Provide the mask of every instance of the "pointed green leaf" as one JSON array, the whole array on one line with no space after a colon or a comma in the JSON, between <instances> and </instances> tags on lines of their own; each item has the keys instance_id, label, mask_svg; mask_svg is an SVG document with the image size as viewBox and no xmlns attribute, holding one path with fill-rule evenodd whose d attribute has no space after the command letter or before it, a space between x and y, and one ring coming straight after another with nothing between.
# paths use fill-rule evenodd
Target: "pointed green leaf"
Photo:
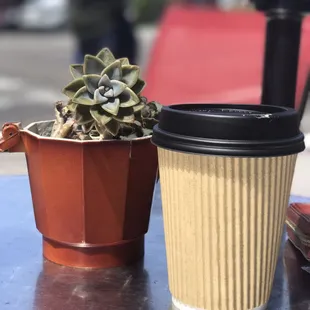
<instances>
[{"instance_id":1,"label":"pointed green leaf","mask_svg":"<svg viewBox=\"0 0 310 310\"><path fill-rule=\"evenodd\" d=\"M100 135L98 139L98 137L94 139L100 140L113 139L113 135L111 135L111 133L107 131L106 127L102 125L101 125L98 123L97 122L95 126L96 130L97 131L93 130L98 134L96 135Z\"/></svg>"},{"instance_id":2,"label":"pointed green leaf","mask_svg":"<svg viewBox=\"0 0 310 310\"><path fill-rule=\"evenodd\" d=\"M109 78L111 80L121 80L122 76L122 73L121 64L119 60L116 61L104 69L101 73L102 76L106 74Z\"/></svg>"},{"instance_id":3,"label":"pointed green leaf","mask_svg":"<svg viewBox=\"0 0 310 310\"><path fill-rule=\"evenodd\" d=\"M107 87L112 87L112 86L111 82L109 78L105 73L101 78L98 85L100 86L98 87L102 86Z\"/></svg>"},{"instance_id":4,"label":"pointed green leaf","mask_svg":"<svg viewBox=\"0 0 310 310\"><path fill-rule=\"evenodd\" d=\"M139 78L140 73L140 69L138 66L132 65L125 65L127 66L122 66L122 81L130 88L134 86L137 82Z\"/></svg>"},{"instance_id":5,"label":"pointed green leaf","mask_svg":"<svg viewBox=\"0 0 310 310\"><path fill-rule=\"evenodd\" d=\"M101 109L99 109L95 106L93 106L92 108L91 106L90 112L94 120L98 123L102 125L105 125L112 120L112 116L107 115L105 111Z\"/></svg>"},{"instance_id":6,"label":"pointed green leaf","mask_svg":"<svg viewBox=\"0 0 310 310\"><path fill-rule=\"evenodd\" d=\"M108 132L110 132L113 136L117 136L118 132L119 132L120 126L119 122L114 119L113 118L110 122L105 125L106 128Z\"/></svg>"},{"instance_id":7,"label":"pointed green leaf","mask_svg":"<svg viewBox=\"0 0 310 310\"><path fill-rule=\"evenodd\" d=\"M99 82L101 78L101 76L99 75L92 74L88 75L84 75L83 78L84 83L87 88L88 91L92 94L94 94L95 90L98 88Z\"/></svg>"},{"instance_id":8,"label":"pointed green leaf","mask_svg":"<svg viewBox=\"0 0 310 310\"><path fill-rule=\"evenodd\" d=\"M101 105L102 109L103 109L107 112L115 116L118 114L120 106L120 100L117 98L115 98L114 101L112 101L105 103Z\"/></svg>"},{"instance_id":9,"label":"pointed green leaf","mask_svg":"<svg viewBox=\"0 0 310 310\"><path fill-rule=\"evenodd\" d=\"M138 104L134 106L133 107L134 113L141 111L144 107L146 105L143 103L139 104Z\"/></svg>"},{"instance_id":10,"label":"pointed green leaf","mask_svg":"<svg viewBox=\"0 0 310 310\"><path fill-rule=\"evenodd\" d=\"M92 119L90 122L82 124L82 129L84 133L88 133L93 129L95 125L95 121Z\"/></svg>"},{"instance_id":11,"label":"pointed green leaf","mask_svg":"<svg viewBox=\"0 0 310 310\"><path fill-rule=\"evenodd\" d=\"M142 92L146 85L145 81L144 81L140 79L138 79L137 83L132 87L130 88L138 95Z\"/></svg>"},{"instance_id":12,"label":"pointed green leaf","mask_svg":"<svg viewBox=\"0 0 310 310\"><path fill-rule=\"evenodd\" d=\"M115 61L115 58L112 52L107 48L103 48L97 55L96 57L100 59L103 63L106 68L108 66Z\"/></svg>"},{"instance_id":13,"label":"pointed green leaf","mask_svg":"<svg viewBox=\"0 0 310 310\"><path fill-rule=\"evenodd\" d=\"M130 65L129 60L128 58L120 58L119 61L121 62L121 66Z\"/></svg>"},{"instance_id":14,"label":"pointed green leaf","mask_svg":"<svg viewBox=\"0 0 310 310\"><path fill-rule=\"evenodd\" d=\"M108 98L107 98L101 94L100 89L96 89L94 95L94 100L95 104L100 104L104 103L108 101Z\"/></svg>"},{"instance_id":15,"label":"pointed green leaf","mask_svg":"<svg viewBox=\"0 0 310 310\"><path fill-rule=\"evenodd\" d=\"M75 95L81 88L85 86L84 82L82 78L79 78L74 80L65 87L62 91L63 95L64 94L71 99L75 96Z\"/></svg>"},{"instance_id":16,"label":"pointed green leaf","mask_svg":"<svg viewBox=\"0 0 310 310\"><path fill-rule=\"evenodd\" d=\"M78 105L75 112L75 119L77 120L77 124L81 125L84 124L88 123L93 120L93 119L90 113L90 106L84 105Z\"/></svg>"},{"instance_id":17,"label":"pointed green leaf","mask_svg":"<svg viewBox=\"0 0 310 310\"><path fill-rule=\"evenodd\" d=\"M121 82L116 80L112 80L111 83L111 85L113 89L113 94L116 98L117 97L126 89L127 85Z\"/></svg>"},{"instance_id":18,"label":"pointed green leaf","mask_svg":"<svg viewBox=\"0 0 310 310\"><path fill-rule=\"evenodd\" d=\"M104 136L106 132L105 126L100 124L100 123L97 122L95 125L95 127L97 131L100 135Z\"/></svg>"},{"instance_id":19,"label":"pointed green leaf","mask_svg":"<svg viewBox=\"0 0 310 310\"><path fill-rule=\"evenodd\" d=\"M72 100L73 100L74 103L76 103L84 105L94 105L95 103L93 99L91 98L86 86L84 86L76 93Z\"/></svg>"},{"instance_id":20,"label":"pointed green leaf","mask_svg":"<svg viewBox=\"0 0 310 310\"><path fill-rule=\"evenodd\" d=\"M106 91L104 94L105 97L110 98L114 98L115 97L114 94L113 89L109 89L111 90Z\"/></svg>"},{"instance_id":21,"label":"pointed green leaf","mask_svg":"<svg viewBox=\"0 0 310 310\"><path fill-rule=\"evenodd\" d=\"M104 96L105 96L106 91L106 87L102 86L101 85L98 89L101 95Z\"/></svg>"},{"instance_id":22,"label":"pointed green leaf","mask_svg":"<svg viewBox=\"0 0 310 310\"><path fill-rule=\"evenodd\" d=\"M81 78L83 74L83 65L81 64L73 64L71 65L70 66L70 72L72 76L74 79Z\"/></svg>"},{"instance_id":23,"label":"pointed green leaf","mask_svg":"<svg viewBox=\"0 0 310 310\"><path fill-rule=\"evenodd\" d=\"M84 59L84 75L94 74L99 75L105 67L102 61L94 56L90 55L86 55Z\"/></svg>"},{"instance_id":24,"label":"pointed green leaf","mask_svg":"<svg viewBox=\"0 0 310 310\"><path fill-rule=\"evenodd\" d=\"M78 104L71 101L70 101L67 106L68 110L72 112L75 112L78 106Z\"/></svg>"},{"instance_id":25,"label":"pointed green leaf","mask_svg":"<svg viewBox=\"0 0 310 310\"><path fill-rule=\"evenodd\" d=\"M135 120L134 111L135 110L131 107L127 108L120 108L119 111L118 115L114 117L114 118L120 122L125 123L133 123Z\"/></svg>"},{"instance_id":26,"label":"pointed green leaf","mask_svg":"<svg viewBox=\"0 0 310 310\"><path fill-rule=\"evenodd\" d=\"M120 101L120 107L124 107L123 108L127 107L131 107L135 105L140 103L140 99L139 98L131 89L127 87L122 93L119 97Z\"/></svg>"}]
</instances>

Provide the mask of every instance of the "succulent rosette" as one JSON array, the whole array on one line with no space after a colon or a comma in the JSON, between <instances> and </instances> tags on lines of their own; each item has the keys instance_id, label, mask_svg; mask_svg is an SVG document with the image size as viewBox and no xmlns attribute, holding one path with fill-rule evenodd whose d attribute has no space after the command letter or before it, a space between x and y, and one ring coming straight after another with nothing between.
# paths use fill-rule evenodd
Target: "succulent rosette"
<instances>
[{"instance_id":1,"label":"succulent rosette","mask_svg":"<svg viewBox=\"0 0 310 310\"><path fill-rule=\"evenodd\" d=\"M135 113L143 109L145 104L141 99L140 94L146 84L140 77L140 68L134 65L130 65L127 58L116 60L109 49L105 48L95 56L89 55L85 56L84 64L80 65L70 65L70 72L73 77L73 81L64 88L63 93L70 98L70 103L67 108L76 114L75 118L78 124L83 126L85 132L90 131L95 126L98 132L104 135L106 131L113 136L117 136L122 123L134 123L135 119Z\"/></svg>"},{"instance_id":2,"label":"succulent rosette","mask_svg":"<svg viewBox=\"0 0 310 310\"><path fill-rule=\"evenodd\" d=\"M108 48L103 48L96 56L90 55L86 55L83 64L75 64L70 66L70 70L73 80L63 89L63 93L69 98L67 103L57 102L55 108L56 119L52 129L52 137L85 140L124 139L129 140L144 136L148 136L152 134L153 126L157 123L161 109L161 105L156 102L147 102L146 98L142 97L141 93L146 84L140 77L140 67L130 64L127 58L116 59Z\"/></svg>"}]
</instances>

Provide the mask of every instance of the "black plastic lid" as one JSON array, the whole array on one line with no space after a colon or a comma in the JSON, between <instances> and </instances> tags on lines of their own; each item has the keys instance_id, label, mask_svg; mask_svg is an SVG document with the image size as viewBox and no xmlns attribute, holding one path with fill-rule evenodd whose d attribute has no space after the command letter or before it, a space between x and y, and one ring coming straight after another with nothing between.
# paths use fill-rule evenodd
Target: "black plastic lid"
<instances>
[{"instance_id":1,"label":"black plastic lid","mask_svg":"<svg viewBox=\"0 0 310 310\"><path fill-rule=\"evenodd\" d=\"M305 149L304 140L304 135L300 132L299 127L300 122L298 113L293 109L283 107L264 105L244 105L222 104L180 104L171 106L163 107L160 117L159 124L154 127L152 142L159 147L183 152L227 156L252 157L258 157L281 156L299 153Z\"/></svg>"}]
</instances>

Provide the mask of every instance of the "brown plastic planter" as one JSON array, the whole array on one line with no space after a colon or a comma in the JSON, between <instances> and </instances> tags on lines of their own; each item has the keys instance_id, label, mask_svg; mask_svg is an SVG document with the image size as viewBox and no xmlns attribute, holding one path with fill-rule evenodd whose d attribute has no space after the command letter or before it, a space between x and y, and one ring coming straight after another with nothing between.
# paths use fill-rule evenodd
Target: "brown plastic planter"
<instances>
[{"instance_id":1,"label":"brown plastic planter","mask_svg":"<svg viewBox=\"0 0 310 310\"><path fill-rule=\"evenodd\" d=\"M143 138L131 141L119 141L115 140L99 141L80 141L42 137L37 134L38 130L37 123L33 123L22 130L18 124L5 124L2 131L2 140L0 140L0 150L19 151L24 151L26 155L36 223L37 229L43 234L43 253L46 258L58 264L77 267L86 267L105 268L130 264L142 258L144 251L144 237L148 229L153 192L157 171L157 153L149 138Z\"/></svg>"}]
</instances>

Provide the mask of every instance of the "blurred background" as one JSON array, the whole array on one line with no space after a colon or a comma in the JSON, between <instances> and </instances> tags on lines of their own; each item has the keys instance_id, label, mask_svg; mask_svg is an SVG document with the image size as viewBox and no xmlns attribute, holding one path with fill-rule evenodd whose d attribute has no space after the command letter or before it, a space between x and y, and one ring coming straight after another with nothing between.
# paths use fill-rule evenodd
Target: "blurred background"
<instances>
[{"instance_id":1,"label":"blurred background","mask_svg":"<svg viewBox=\"0 0 310 310\"><path fill-rule=\"evenodd\" d=\"M138 63L144 69L148 63L148 59L152 44L156 36L161 17L165 9L171 2L184 3L190 3L202 6L214 6L226 10L243 4L243 0L194 0L190 1L174 0L128 0L124 2L120 0L7 0L0 0L0 124L6 121L22 121L23 125L36 120L54 118L53 106L55 101L62 99L61 89L70 81L68 67L70 63L74 63L81 59L83 52L89 52L93 49L101 49L93 44L94 40L99 42L98 37L102 36L101 46L111 45L113 51L118 55L130 57L132 61ZM103 12L100 11L102 3L105 8ZM94 35L93 36L85 35L85 31Z\"/></svg>"},{"instance_id":2,"label":"blurred background","mask_svg":"<svg viewBox=\"0 0 310 310\"><path fill-rule=\"evenodd\" d=\"M260 102L266 22L264 15L253 10L248 0L0 0L0 126L5 122L21 121L24 127L33 121L55 119L54 108L55 101L63 99L61 90L71 79L69 72L69 64L82 61L84 52L91 53L107 45L119 57L128 56L132 62L139 64L149 85L144 93L150 100L155 99L164 104L180 102L235 102L256 104ZM308 91L303 93L310 66L310 16L304 22L304 33L301 48L297 102L298 106L302 98L308 99ZM25 174L27 171L24 154L11 154L3 153L1 157L0 174ZM299 157L296 180L292 191L298 196L309 192L309 182L303 182L310 173L309 156L305 155ZM303 119L302 130L306 133L310 133L310 111L306 111ZM310 148L310 134L306 134L307 144Z\"/></svg>"}]
</instances>

